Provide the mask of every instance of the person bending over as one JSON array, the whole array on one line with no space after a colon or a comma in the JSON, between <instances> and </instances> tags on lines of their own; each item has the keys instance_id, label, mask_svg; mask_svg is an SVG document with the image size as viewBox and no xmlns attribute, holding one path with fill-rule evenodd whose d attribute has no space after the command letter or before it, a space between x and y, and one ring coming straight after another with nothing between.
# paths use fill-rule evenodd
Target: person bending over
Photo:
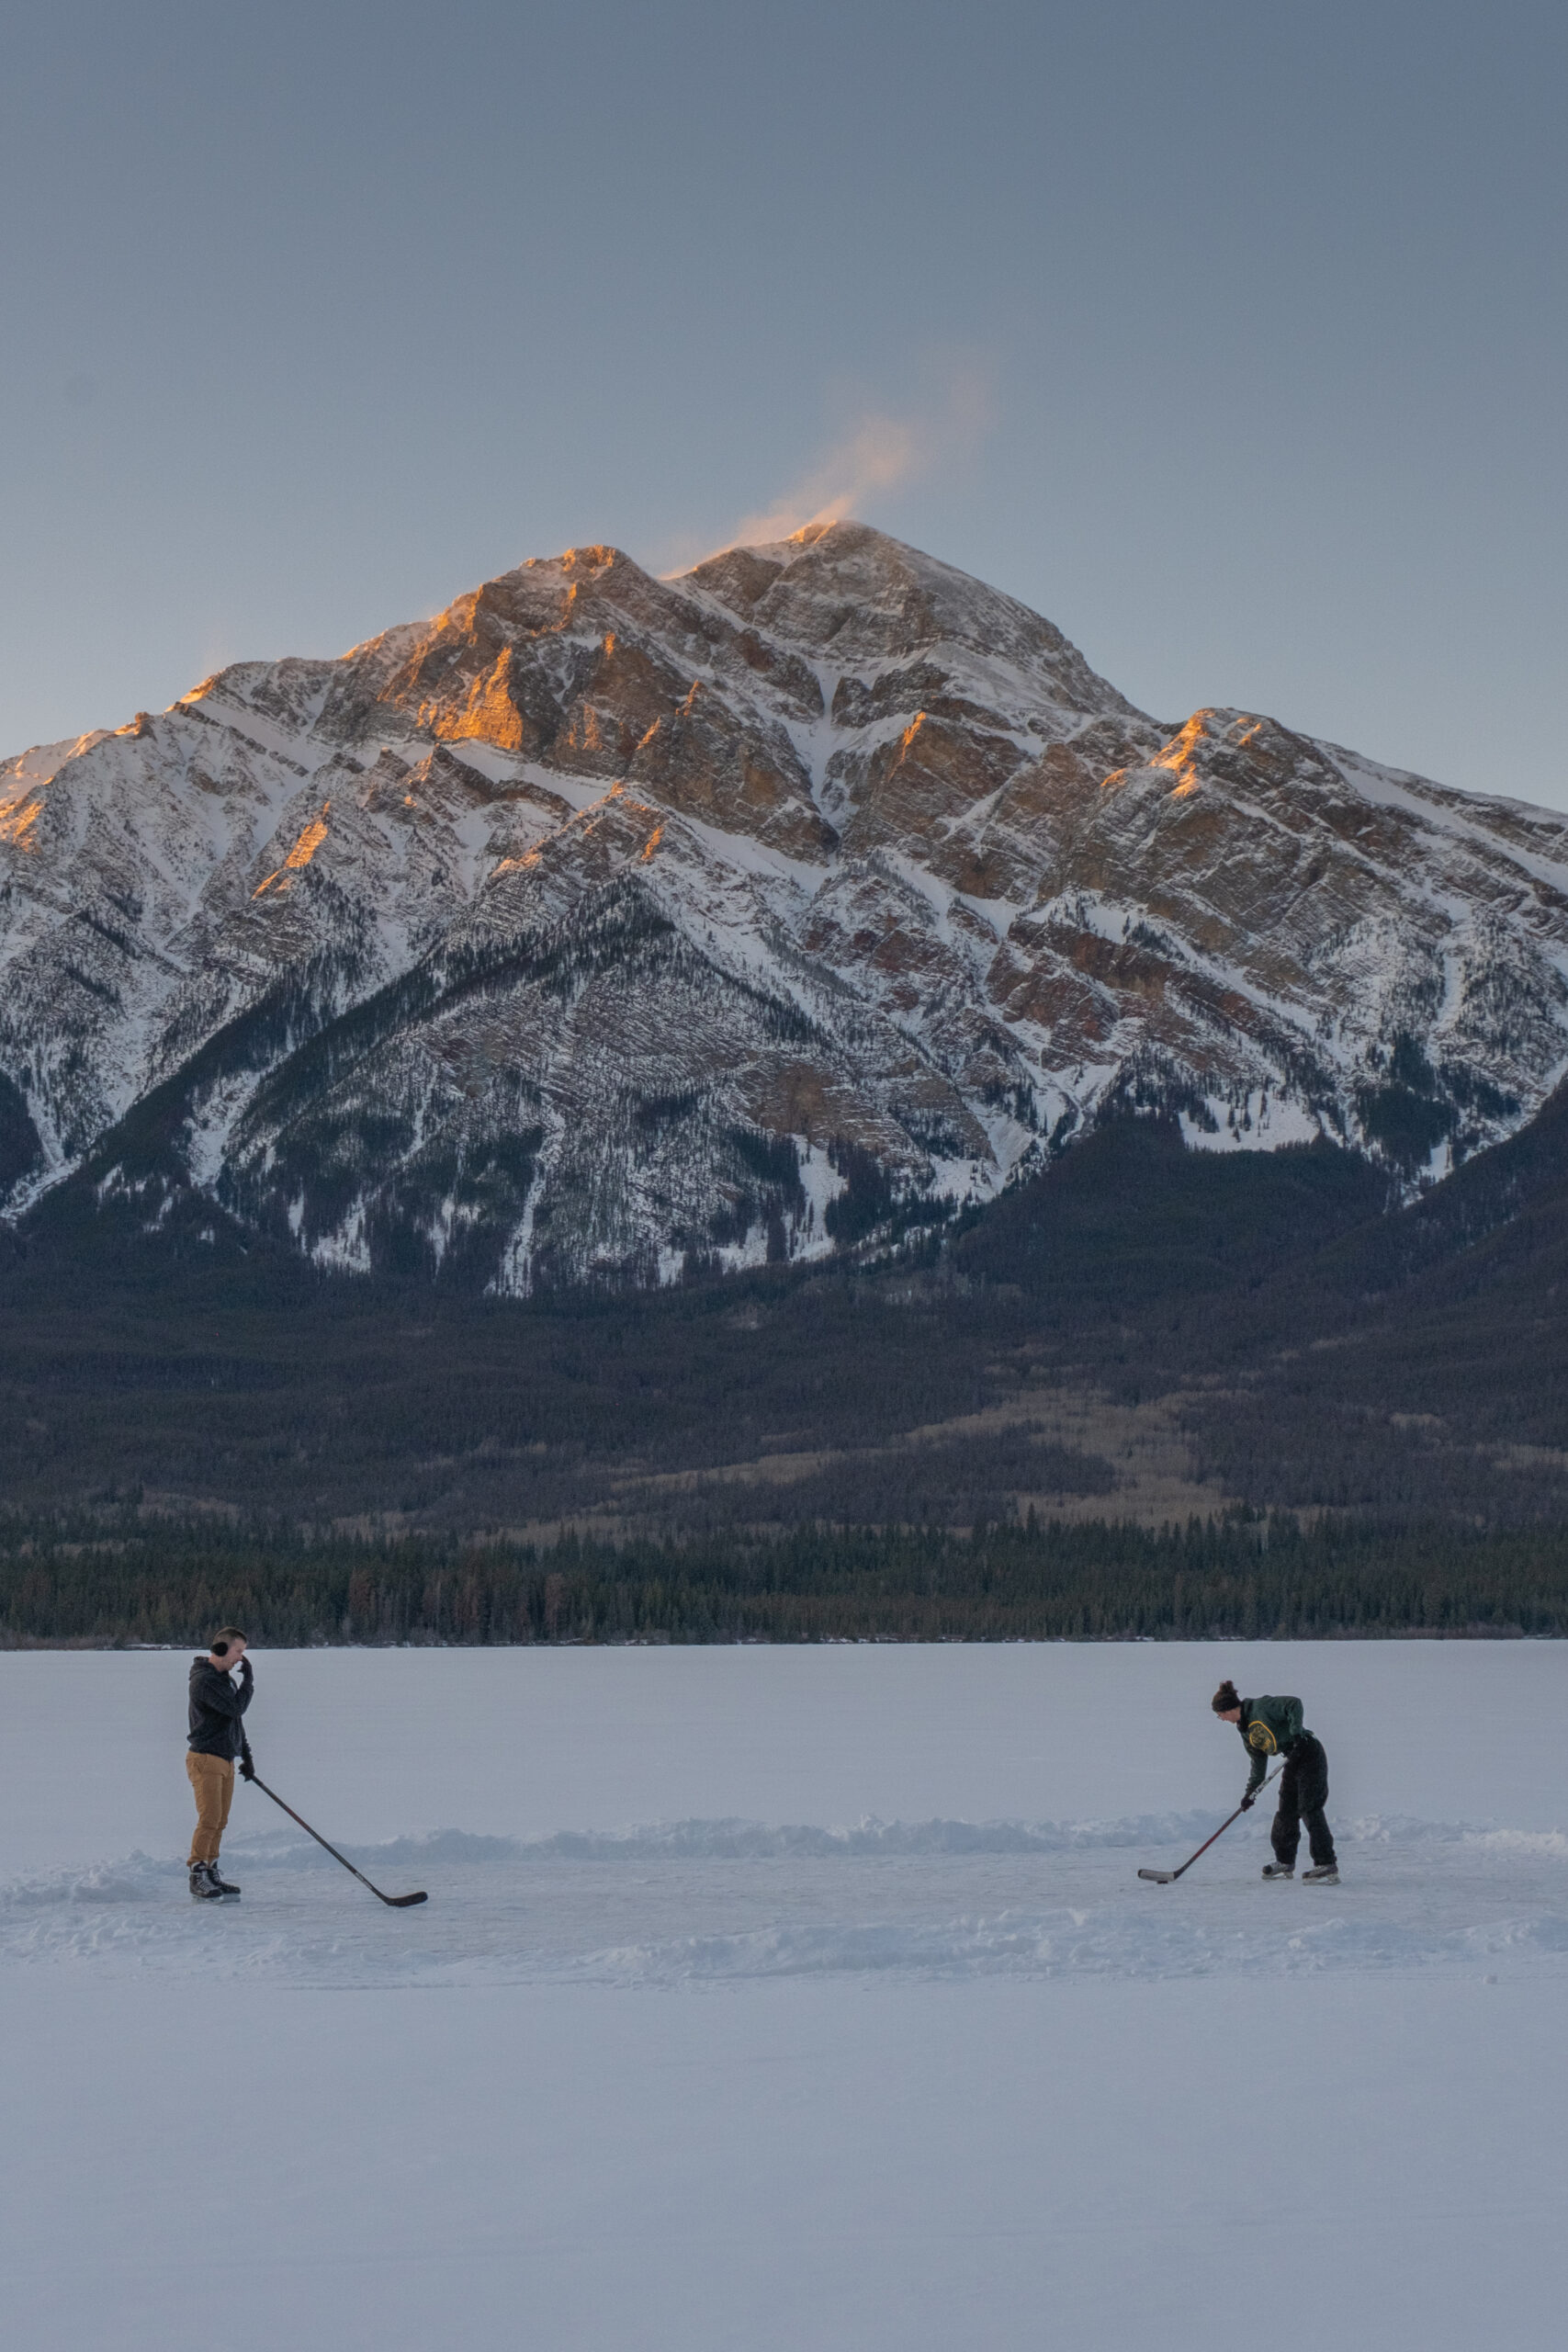
<instances>
[{"instance_id":1,"label":"person bending over","mask_svg":"<svg viewBox=\"0 0 1568 2352\"><path fill-rule=\"evenodd\" d=\"M244 1778L254 1776L254 1767L242 1719L253 1697L254 1680L245 1635L236 1627L224 1626L213 1638L208 1654L193 1659L189 1678L187 1773L195 1794L197 1816L188 1862L190 1894L202 1900L239 1894L241 1890L221 1878L218 1867L220 1844L232 1800L236 1756Z\"/></svg>"},{"instance_id":2,"label":"person bending over","mask_svg":"<svg viewBox=\"0 0 1568 2352\"><path fill-rule=\"evenodd\" d=\"M1278 1753L1285 1758L1270 1837L1275 1860L1263 1868L1265 1880L1292 1879L1303 1821L1308 1833L1313 1867L1303 1872L1303 1881L1338 1883L1337 1855L1325 1811L1328 1791L1327 1758L1321 1742L1303 1727L1302 1701L1285 1696L1239 1697L1232 1680L1221 1684L1211 1704L1220 1719L1236 1725L1249 1752L1251 1769L1242 1805L1250 1810L1267 1773L1269 1758Z\"/></svg>"}]
</instances>

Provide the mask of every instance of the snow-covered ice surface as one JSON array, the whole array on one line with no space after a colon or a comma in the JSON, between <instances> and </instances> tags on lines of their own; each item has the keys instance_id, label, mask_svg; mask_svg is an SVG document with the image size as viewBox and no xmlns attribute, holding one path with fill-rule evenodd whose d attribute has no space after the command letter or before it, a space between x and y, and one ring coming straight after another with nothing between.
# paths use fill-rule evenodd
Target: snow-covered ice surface
<instances>
[{"instance_id":1,"label":"snow-covered ice surface","mask_svg":"<svg viewBox=\"0 0 1568 2352\"><path fill-rule=\"evenodd\" d=\"M1562 2341L1554 2225L1563 2177L1568 1974L1568 1649L1549 1645L1352 1645L291 1653L258 1657L253 1734L264 1775L389 1891L427 1887L428 1905L387 1912L254 1791L240 1790L224 1859L244 1899L206 1909L186 1898L181 1656L0 1656L1 2222L9 2344L161 2346L214 2296L246 2346L426 2347L456 2325L529 2345L604 2347L1197 2346L1227 2310L1390 2347ZM1134 1875L1183 1858L1235 1803L1246 1758L1206 1704L1222 1671L1246 1689L1298 1690L1328 1749L1343 1884L1265 1886L1262 1806L1173 1888Z\"/></svg>"},{"instance_id":2,"label":"snow-covered ice surface","mask_svg":"<svg viewBox=\"0 0 1568 2352\"><path fill-rule=\"evenodd\" d=\"M1568 1836L1370 1817L1340 1826L1344 1883L1335 1903L1301 1883L1261 1905L1254 1882L1269 1849L1258 1827L1178 1898L1156 1896L1132 1874L1139 1863L1173 1868L1216 1826L1213 1813L1080 1823L863 1822L843 1830L701 1819L600 1836L579 1831L523 1842L450 1832L340 1849L388 1893L424 1888L432 1903L393 1938L328 1857L299 1834L231 1840L227 1862L252 1899L213 1919L186 1903L180 1860L146 1856L16 1878L0 1892L0 1960L92 1957L97 1966L349 1986L588 1981L627 1985L864 1973L1159 1977L1232 1972L1287 1973L1506 1962L1559 1974L1568 1960Z\"/></svg>"}]
</instances>

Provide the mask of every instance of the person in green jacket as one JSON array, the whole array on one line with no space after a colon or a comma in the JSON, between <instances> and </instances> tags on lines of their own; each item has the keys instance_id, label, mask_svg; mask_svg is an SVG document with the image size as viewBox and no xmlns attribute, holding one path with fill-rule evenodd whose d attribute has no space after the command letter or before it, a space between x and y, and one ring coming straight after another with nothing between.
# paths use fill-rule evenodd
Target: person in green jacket
<instances>
[{"instance_id":1,"label":"person in green jacket","mask_svg":"<svg viewBox=\"0 0 1568 2352\"><path fill-rule=\"evenodd\" d=\"M1323 1746L1303 1725L1302 1702L1294 1697L1269 1695L1242 1700L1231 1680L1225 1679L1211 1702L1220 1719L1236 1724L1250 1757L1250 1774L1241 1804L1250 1810L1275 1754L1285 1758L1270 1838L1275 1860L1262 1871L1265 1880L1292 1879L1303 1825L1307 1828L1313 1866L1303 1873L1303 1882L1338 1883L1337 1855L1325 1811L1328 1791L1327 1760Z\"/></svg>"}]
</instances>

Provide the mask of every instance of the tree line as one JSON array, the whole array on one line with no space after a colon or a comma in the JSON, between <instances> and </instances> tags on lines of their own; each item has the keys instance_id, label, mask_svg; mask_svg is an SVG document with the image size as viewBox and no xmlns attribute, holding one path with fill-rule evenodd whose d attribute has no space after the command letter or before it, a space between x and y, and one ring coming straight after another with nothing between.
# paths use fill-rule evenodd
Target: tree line
<instances>
[{"instance_id":1,"label":"tree line","mask_svg":"<svg viewBox=\"0 0 1568 2352\"><path fill-rule=\"evenodd\" d=\"M639 1540L617 1545L569 1536L550 1545L439 1538L318 1536L283 1527L149 1522L132 1514L118 1519L16 1518L0 1528L0 1647L202 1643L219 1623L237 1622L262 1645L1152 1639L1568 1635L1568 1530L1462 1531L1449 1522L1297 1524L1292 1518L1240 1514L1151 1531L1118 1522L994 1524L964 1535L938 1529L816 1528L760 1539Z\"/></svg>"}]
</instances>

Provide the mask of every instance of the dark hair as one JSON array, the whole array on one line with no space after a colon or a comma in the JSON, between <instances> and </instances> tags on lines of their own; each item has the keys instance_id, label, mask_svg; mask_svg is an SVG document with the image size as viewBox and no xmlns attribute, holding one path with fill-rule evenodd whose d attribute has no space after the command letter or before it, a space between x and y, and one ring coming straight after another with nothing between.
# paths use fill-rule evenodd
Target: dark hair
<instances>
[{"instance_id":1,"label":"dark hair","mask_svg":"<svg viewBox=\"0 0 1568 2352\"><path fill-rule=\"evenodd\" d=\"M226 1655L231 1641L244 1642L247 1638L242 1629L231 1625L226 1625L219 1629L209 1645L209 1654L220 1657Z\"/></svg>"},{"instance_id":2,"label":"dark hair","mask_svg":"<svg viewBox=\"0 0 1568 2352\"><path fill-rule=\"evenodd\" d=\"M1223 1715L1233 1709L1240 1709L1243 1703L1233 1681L1224 1679L1213 1696L1212 1703L1214 1713Z\"/></svg>"}]
</instances>

